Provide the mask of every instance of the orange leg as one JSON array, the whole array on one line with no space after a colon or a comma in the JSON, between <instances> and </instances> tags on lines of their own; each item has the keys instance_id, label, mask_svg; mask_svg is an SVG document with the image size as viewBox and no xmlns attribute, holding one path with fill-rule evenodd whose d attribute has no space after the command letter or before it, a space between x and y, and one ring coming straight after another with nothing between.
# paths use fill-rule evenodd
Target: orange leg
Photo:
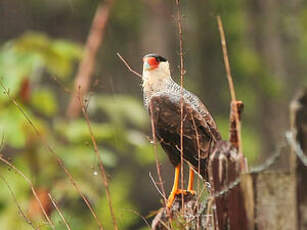
<instances>
[{"instance_id":1,"label":"orange leg","mask_svg":"<svg viewBox=\"0 0 307 230\"><path fill-rule=\"evenodd\" d=\"M188 189L187 187L188 192L195 193L193 189L194 181L194 171L191 166L189 170L189 174Z\"/></svg>"},{"instance_id":2,"label":"orange leg","mask_svg":"<svg viewBox=\"0 0 307 230\"><path fill-rule=\"evenodd\" d=\"M175 197L178 192L179 178L181 166L182 165L178 164L175 169L175 174L173 187L168 199L167 206L169 208L171 207L174 201Z\"/></svg>"}]
</instances>

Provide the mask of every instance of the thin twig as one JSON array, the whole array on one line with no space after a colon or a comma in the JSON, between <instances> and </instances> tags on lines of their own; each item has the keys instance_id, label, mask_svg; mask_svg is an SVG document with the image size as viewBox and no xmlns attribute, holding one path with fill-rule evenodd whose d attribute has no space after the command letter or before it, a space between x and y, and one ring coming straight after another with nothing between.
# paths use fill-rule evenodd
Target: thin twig
<instances>
[{"instance_id":1,"label":"thin twig","mask_svg":"<svg viewBox=\"0 0 307 230\"><path fill-rule=\"evenodd\" d=\"M132 209L123 209L126 211L134 213L135 215L141 218L142 218L142 219L147 226L149 230L151 230L152 229L149 223L144 216L139 213L136 211Z\"/></svg>"},{"instance_id":2,"label":"thin twig","mask_svg":"<svg viewBox=\"0 0 307 230\"><path fill-rule=\"evenodd\" d=\"M180 103L180 148L181 168L181 184L182 190L184 185L183 178L183 107L184 101L183 94L184 74L184 66L183 47L183 39L182 24L182 20L180 2L179 0L176 0L177 10L177 23L178 27L179 45L180 65L180 92L181 96ZM184 213L184 194L182 194L182 210Z\"/></svg>"},{"instance_id":3,"label":"thin twig","mask_svg":"<svg viewBox=\"0 0 307 230\"><path fill-rule=\"evenodd\" d=\"M44 209L43 205L40 200L36 192L33 184L31 180L21 171L12 164L1 155L0 156L0 160L11 168L21 176L22 176L29 185L33 194L39 205L45 217L52 228L53 229L55 229L55 227L53 223L47 214L46 210Z\"/></svg>"},{"instance_id":4,"label":"thin twig","mask_svg":"<svg viewBox=\"0 0 307 230\"><path fill-rule=\"evenodd\" d=\"M58 164L63 170L68 177L71 183L77 191L89 209L95 220L100 229L100 230L104 230L102 224L98 218L93 208L88 200L85 196L81 191L78 185L68 170L65 166L62 160L58 156L53 149L45 139L44 137L37 128L22 107L18 104L16 100L10 96L9 91L6 89L1 80L0 79L0 84L4 91L6 95L24 116L26 120L34 131L37 136L40 137L43 143L47 149L52 155L54 157Z\"/></svg>"},{"instance_id":5,"label":"thin twig","mask_svg":"<svg viewBox=\"0 0 307 230\"><path fill-rule=\"evenodd\" d=\"M195 131L196 139L197 148L198 162L198 166L197 171L200 176L200 146L199 135L195 121L195 120L192 114L190 112L190 115L192 119L192 123ZM198 204L201 196L200 189L200 181L198 177L197 187L197 191L198 195L196 202L197 210L198 213ZM197 230L199 230L200 226L199 225L199 215L197 218Z\"/></svg>"},{"instance_id":6,"label":"thin twig","mask_svg":"<svg viewBox=\"0 0 307 230\"><path fill-rule=\"evenodd\" d=\"M63 215L61 211L57 205L56 202L52 197L50 193L48 193L48 195L53 205L56 209L59 215L66 226L67 229L70 230L71 230L71 229L68 223Z\"/></svg>"},{"instance_id":7,"label":"thin twig","mask_svg":"<svg viewBox=\"0 0 307 230\"><path fill-rule=\"evenodd\" d=\"M0 177L2 180L6 185L11 195L12 196L15 203L20 213L25 220L27 224L29 224L32 228L36 230L40 228L37 227L36 229L33 223L32 222L29 217L26 216L18 202L13 190L12 189L6 180L1 174Z\"/></svg>"},{"instance_id":8,"label":"thin twig","mask_svg":"<svg viewBox=\"0 0 307 230\"><path fill-rule=\"evenodd\" d=\"M163 196L164 199L163 199L165 207L166 207L167 202L165 192L164 185L161 174L160 166L158 157L157 146L157 141L155 128L154 123L154 117L153 106L151 102L149 107L151 116L151 122L152 134L154 145L154 149L156 165L156 168L159 180L160 186Z\"/></svg>"},{"instance_id":9,"label":"thin twig","mask_svg":"<svg viewBox=\"0 0 307 230\"><path fill-rule=\"evenodd\" d=\"M51 74L51 78L55 81L56 85L57 83L59 87L61 87L64 92L68 94L72 94L72 90L66 87L65 86L56 76L52 75Z\"/></svg>"},{"instance_id":10,"label":"thin twig","mask_svg":"<svg viewBox=\"0 0 307 230\"><path fill-rule=\"evenodd\" d=\"M223 54L225 67L229 86L231 97L232 103L236 103L236 97L235 92L231 71L228 55L227 50L226 40L223 26L222 21L220 16L217 16L218 27L219 29ZM235 104L235 117L237 132L238 147L238 151L240 156L241 161L240 159L241 168L242 170L246 170L245 165L245 161L243 153L241 138L241 125L239 117L239 112L237 107Z\"/></svg>"},{"instance_id":11,"label":"thin twig","mask_svg":"<svg viewBox=\"0 0 307 230\"><path fill-rule=\"evenodd\" d=\"M141 78L142 78L142 75L131 68L125 59L118 53L117 54L117 55L127 68L128 70L137 76Z\"/></svg>"},{"instance_id":12,"label":"thin twig","mask_svg":"<svg viewBox=\"0 0 307 230\"><path fill-rule=\"evenodd\" d=\"M95 151L101 173L102 178L105 189L111 216L112 217L113 227L116 230L118 230L118 227L112 204L112 202L109 188L109 184L108 180L104 167L101 157L100 152L99 154L99 149L97 145L89 118L82 99L81 100L81 95L80 93L78 97L81 108L81 110L86 121L91 139L92 143L93 143L94 151Z\"/></svg>"},{"instance_id":13,"label":"thin twig","mask_svg":"<svg viewBox=\"0 0 307 230\"><path fill-rule=\"evenodd\" d=\"M153 184L157 190L159 194L160 194L163 199L167 199L166 198L160 190L158 186L156 181L154 179L151 173L152 172L149 172L149 176L151 180L153 183Z\"/></svg>"},{"instance_id":14,"label":"thin twig","mask_svg":"<svg viewBox=\"0 0 307 230\"><path fill-rule=\"evenodd\" d=\"M79 86L82 85L81 96L85 95L87 93L94 70L95 66L96 58L97 53L103 41L104 36L107 23L108 23L110 12L114 0L110 0L106 1L102 1L97 8L88 37L86 42L85 49L84 57L79 65L79 68L75 79L74 90L70 103L67 110L67 117L74 118L78 116L80 112L80 105L77 98L79 91Z\"/></svg>"}]
</instances>

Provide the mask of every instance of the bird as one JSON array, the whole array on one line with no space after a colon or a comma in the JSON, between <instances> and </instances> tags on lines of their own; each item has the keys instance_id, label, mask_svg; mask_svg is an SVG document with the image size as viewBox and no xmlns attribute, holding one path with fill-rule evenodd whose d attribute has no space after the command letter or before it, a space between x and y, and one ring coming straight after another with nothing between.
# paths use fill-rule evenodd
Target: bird
<instances>
[{"instance_id":1,"label":"bird","mask_svg":"<svg viewBox=\"0 0 307 230\"><path fill-rule=\"evenodd\" d=\"M189 192L193 194L194 173L196 172L204 179L208 181L208 172L207 168L209 155L213 150L217 143L222 139L215 122L213 118L206 107L197 96L179 85L172 79L168 60L160 55L151 53L144 56L143 61L142 83L144 104L149 113L149 115L152 120L154 134L163 149L167 154L170 161L175 168L175 173L173 186L166 205L170 209L177 194ZM183 160L189 164L189 177L187 190L183 190L179 189L179 180L181 164L181 116L183 119L182 123L183 155ZM181 102L183 111L181 115Z\"/></svg>"}]
</instances>

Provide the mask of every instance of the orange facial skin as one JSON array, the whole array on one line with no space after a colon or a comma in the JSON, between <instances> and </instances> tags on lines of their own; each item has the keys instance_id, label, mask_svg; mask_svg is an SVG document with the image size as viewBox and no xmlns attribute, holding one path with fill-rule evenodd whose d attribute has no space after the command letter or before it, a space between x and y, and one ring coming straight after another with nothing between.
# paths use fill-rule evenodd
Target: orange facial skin
<instances>
[{"instance_id":1,"label":"orange facial skin","mask_svg":"<svg viewBox=\"0 0 307 230\"><path fill-rule=\"evenodd\" d=\"M148 63L149 67L150 66L149 70L153 70L157 68L159 66L159 62L157 61L155 57L147 57L143 59L144 63Z\"/></svg>"}]
</instances>

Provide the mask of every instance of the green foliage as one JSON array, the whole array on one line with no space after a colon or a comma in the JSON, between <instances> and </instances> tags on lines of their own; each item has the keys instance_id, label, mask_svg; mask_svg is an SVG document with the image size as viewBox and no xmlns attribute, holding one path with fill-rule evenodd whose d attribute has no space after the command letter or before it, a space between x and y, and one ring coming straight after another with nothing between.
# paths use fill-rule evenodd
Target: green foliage
<instances>
[{"instance_id":1,"label":"green foliage","mask_svg":"<svg viewBox=\"0 0 307 230\"><path fill-rule=\"evenodd\" d=\"M132 184L131 175L124 173L120 173L114 176L114 181L111 186L110 190L113 195L112 197L113 205L114 209L117 210L116 213L117 220L120 228L126 229L127 228L136 221L137 217L133 211L137 208L129 202L129 192L130 192L128 188L131 188ZM101 215L104 222L104 227L107 229L111 229L113 228L111 215L108 209L108 203L106 197L98 203L98 207L97 211ZM117 191L116 192L111 191Z\"/></svg>"},{"instance_id":2,"label":"green foliage","mask_svg":"<svg viewBox=\"0 0 307 230\"><path fill-rule=\"evenodd\" d=\"M42 113L46 116L50 117L54 116L57 112L58 108L58 103L57 105L56 99L54 95L50 90L41 88L43 89L37 89L32 92L32 94L31 103L36 110L41 112Z\"/></svg>"},{"instance_id":3,"label":"green foliage","mask_svg":"<svg viewBox=\"0 0 307 230\"><path fill-rule=\"evenodd\" d=\"M95 204L95 208L99 217L109 230L112 226L105 194L102 192L103 185L87 122L84 118L68 121L61 116L59 95L62 88L54 89L42 82L43 73L47 73L69 81L76 60L80 59L82 52L80 46L68 41L54 40L41 33L28 32L20 37L5 43L0 50L0 73L3 85L8 89L11 97L16 99L40 133L39 138L33 131L31 126L19 110L3 92L0 97L0 121L1 133L4 137L5 146L14 149L11 153L14 159L13 164L27 175L33 182L37 188L45 187L53 194L59 202L67 202L71 205L61 206L64 215L68 218L73 229L79 229L94 228L95 224L89 211L80 199L80 195L73 187L44 144L43 138L50 144L55 152L63 161L67 168L77 180L82 192L88 196ZM147 116L140 102L136 102L134 98L124 95L109 96L101 95L92 98L89 102L88 113L90 117L93 134L99 147L99 153L106 169L117 168L119 157L127 155L128 149L132 160L142 165L154 162L153 147L142 133L147 122ZM135 207L129 198L129 189L132 185L133 181L130 174L126 174L124 169L118 169L118 176L112 177L111 188L113 203L120 226L124 229L133 224L137 218L133 211ZM32 229L17 214L17 209L12 200L6 199L9 195L8 191L3 188L0 192L0 221L5 229L14 229L18 225L20 229ZM8 179L13 190L16 194L19 203L27 214L32 197L29 186L24 179L10 170L0 167L1 175ZM65 229L65 225L60 220L55 211L51 214L57 229ZM38 213L33 220L34 225L42 225L40 229L49 229ZM97 113L102 114L104 122L96 122L93 118ZM81 215L79 210L83 210Z\"/></svg>"},{"instance_id":4,"label":"green foliage","mask_svg":"<svg viewBox=\"0 0 307 230\"><path fill-rule=\"evenodd\" d=\"M62 40L53 40L49 38L45 35L41 33L32 32L28 32L18 39L13 42L13 46L17 53L26 57L32 57L42 62L42 64L50 73L60 77L67 77L71 75L73 65L73 61L81 58L82 54L82 50L80 46L76 44Z\"/></svg>"},{"instance_id":5,"label":"green foliage","mask_svg":"<svg viewBox=\"0 0 307 230\"><path fill-rule=\"evenodd\" d=\"M136 102L134 98L123 95L109 96L106 95L102 96L96 96L92 99L97 103L97 108L103 110L111 121L119 125L125 124L127 122L137 127L142 128L147 124L146 113L142 105L138 102Z\"/></svg>"},{"instance_id":6,"label":"green foliage","mask_svg":"<svg viewBox=\"0 0 307 230\"><path fill-rule=\"evenodd\" d=\"M18 38L7 42L0 48L0 74L1 80L7 89L9 89L11 95L14 96L19 92L23 79L29 78L33 81L37 81L41 76L43 67L51 74L64 78L66 78L71 75L74 62L75 61L81 58L82 50L79 45L63 40L55 40L48 38L45 34L34 32L27 32ZM0 102L9 100L6 95L0 94ZM49 92L48 98L51 97Z\"/></svg>"},{"instance_id":7,"label":"green foliage","mask_svg":"<svg viewBox=\"0 0 307 230\"><path fill-rule=\"evenodd\" d=\"M56 199L64 215L74 230L96 229L97 225L78 193L46 147L44 141L48 143L60 158L94 208L105 229L112 229L112 222L96 156L87 123L83 117L70 120L66 118L65 107L72 96L63 92L53 78L68 88L72 88L77 62L83 57L83 46L68 40L53 38L46 34L72 38L77 41L85 41L96 8L100 1L68 0L49 1L32 0L28 1L18 1L19 7L14 4L14 19L6 25L6 17L2 17L5 26L1 35L12 37L21 32L26 32L8 41L4 41L0 48L0 80L9 91L10 96L16 100L26 112L42 136L37 137L23 115L4 93L0 90L0 135L4 137L4 145L2 151L10 161L30 178L36 188L46 188ZM248 11L250 6L242 0L236 1L212 0L207 2L195 1L182 1L184 16L184 32L185 62L195 64L195 70L186 67L188 73L195 72L194 82L187 74L185 85L200 89L195 93L205 97L205 86L198 83L204 79L204 83L217 88L212 91L217 97L207 98L216 111L225 114L214 117L224 138L228 139L229 128L226 105L229 101L229 92L224 78L225 72L215 16L219 13L223 20L231 65L237 96L246 106L243 116L242 131L243 150L249 161L253 163L261 149L261 135L256 132L258 124L254 122L259 114L259 107L262 98L268 98L273 101L284 100L287 88L286 81L277 78L269 67L273 64L263 58L249 35L250 31L258 24L249 22ZM140 100L128 95L133 84L126 79L120 78L123 87L115 88L122 94L108 95L97 92L88 100L87 110L100 154L110 180L111 195L120 229L134 229L141 221L134 211L147 215L148 210L139 209L134 201L143 194L132 194L132 188L138 191L140 184L138 175L148 171L148 167L152 167L155 160L154 146L150 142L150 120ZM178 58L176 50L177 34L170 34L175 31L174 3L163 1L118 0L113 4L110 20L104 32L105 38L97 57L93 78L102 78L105 92L114 92L107 87L109 82L115 85L119 75L127 72L119 63L114 54L120 50L133 66L141 61L140 56L146 51L155 52L160 51L173 56L169 58L173 69L178 69L173 59ZM18 210L5 184L0 179L0 221L1 229L32 229L18 214ZM287 14L284 26L297 32L297 45L293 53L298 54L303 66L307 58L307 16L306 3L298 11L297 25ZM16 195L18 202L27 214L33 197L26 181L12 170L0 163L0 173L9 183ZM50 229L42 215L38 214L33 219L34 225L40 225L40 229ZM57 213L53 211L51 215L57 229L66 229ZM290 42L291 38L281 28L279 38ZM144 47L144 41L154 35L152 47ZM208 63L209 75L199 70L204 63ZM45 32L26 31L30 28L44 28ZM158 151L159 159L166 156L159 146ZM172 229L183 229L180 221ZM152 34L142 34L149 31L147 26L152 26ZM25 21L15 26L15 18L17 23L20 18ZM4 6L13 5L4 2ZM290 72L292 68L284 68ZM305 76L302 81L307 81Z\"/></svg>"},{"instance_id":8,"label":"green foliage","mask_svg":"<svg viewBox=\"0 0 307 230\"><path fill-rule=\"evenodd\" d=\"M0 119L1 135L3 135L6 143L16 148L20 148L24 146L26 142L27 134L26 132L25 134L25 129L27 128L26 123L22 114L17 112L16 113L16 109L12 104L5 109L0 110Z\"/></svg>"}]
</instances>

